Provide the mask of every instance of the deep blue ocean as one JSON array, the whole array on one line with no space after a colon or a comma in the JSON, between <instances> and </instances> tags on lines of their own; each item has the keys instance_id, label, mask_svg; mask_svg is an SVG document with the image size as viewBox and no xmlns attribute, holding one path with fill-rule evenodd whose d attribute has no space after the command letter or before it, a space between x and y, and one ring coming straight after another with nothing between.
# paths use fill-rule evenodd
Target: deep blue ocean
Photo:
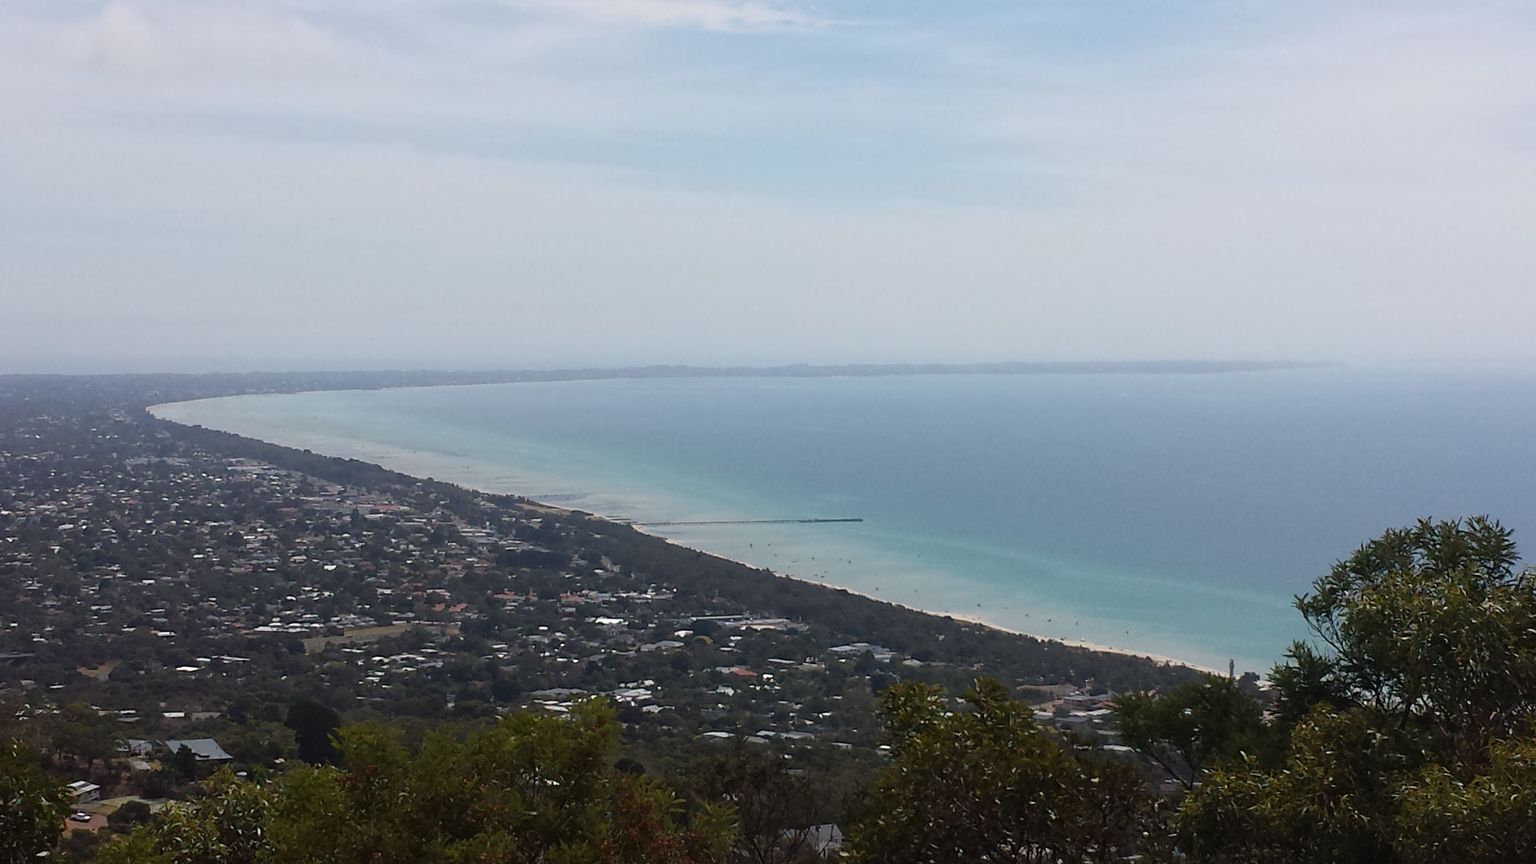
<instances>
[{"instance_id":1,"label":"deep blue ocean","mask_svg":"<svg viewBox=\"0 0 1536 864\"><path fill-rule=\"evenodd\" d=\"M237 397L163 406L157 415L326 453L363 458L406 471L638 521L863 517L859 524L698 526L654 529L682 543L916 607L968 615L1027 632L1176 657L1224 669L1230 657L1242 668L1265 672L1291 641L1306 634L1291 598L1363 541L1422 516L1493 515L1517 530L1517 540L1536 544L1536 373L1487 371L1441 372L1316 368L1223 374L957 375L862 378L714 378L586 381Z\"/></svg>"}]
</instances>

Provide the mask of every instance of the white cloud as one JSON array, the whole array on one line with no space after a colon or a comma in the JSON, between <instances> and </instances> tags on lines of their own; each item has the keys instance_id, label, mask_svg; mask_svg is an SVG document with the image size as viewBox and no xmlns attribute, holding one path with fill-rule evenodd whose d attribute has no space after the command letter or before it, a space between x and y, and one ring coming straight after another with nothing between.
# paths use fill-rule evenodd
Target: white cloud
<instances>
[{"instance_id":1,"label":"white cloud","mask_svg":"<svg viewBox=\"0 0 1536 864\"><path fill-rule=\"evenodd\" d=\"M571 16L598 23L660 27L695 27L718 31L796 30L820 27L828 23L826 18L810 10L787 3L764 0L510 0L514 6L523 6L562 16Z\"/></svg>"},{"instance_id":2,"label":"white cloud","mask_svg":"<svg viewBox=\"0 0 1536 864\"><path fill-rule=\"evenodd\" d=\"M203 3L154 3L115 0L106 4L97 15L64 31L63 44L73 60L106 73L201 73L237 65L259 62L277 70L332 59L336 48L324 32L301 16L279 6L215 1Z\"/></svg>"}]
</instances>

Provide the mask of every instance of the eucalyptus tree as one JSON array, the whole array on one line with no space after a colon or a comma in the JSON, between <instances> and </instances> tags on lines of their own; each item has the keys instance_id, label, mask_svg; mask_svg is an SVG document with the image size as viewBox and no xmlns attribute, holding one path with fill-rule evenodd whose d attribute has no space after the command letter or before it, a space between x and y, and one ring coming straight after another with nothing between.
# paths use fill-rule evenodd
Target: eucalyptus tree
<instances>
[{"instance_id":1,"label":"eucalyptus tree","mask_svg":"<svg viewBox=\"0 0 1536 864\"><path fill-rule=\"evenodd\" d=\"M1208 675L1204 680L1174 688L1164 693L1130 693L1116 698L1117 723L1124 742L1158 766L1187 789L1192 789L1203 773L1220 759L1234 759L1245 755L1264 756L1271 752L1273 734L1263 721L1261 704L1231 679Z\"/></svg>"},{"instance_id":2,"label":"eucalyptus tree","mask_svg":"<svg viewBox=\"0 0 1536 864\"><path fill-rule=\"evenodd\" d=\"M1536 860L1536 740L1536 576L1521 567L1511 531L1484 516L1464 520L1428 522L1386 532L1337 564L1295 603L1315 636L1315 644L1297 645L1272 676L1278 692L1276 720L1289 739L1283 757L1273 766L1246 757L1216 768L1185 798L1175 825L1183 852L1196 862L1497 862Z\"/></svg>"},{"instance_id":3,"label":"eucalyptus tree","mask_svg":"<svg viewBox=\"0 0 1536 864\"><path fill-rule=\"evenodd\" d=\"M62 784L41 769L36 754L14 739L0 737L0 864L17 864L36 860L52 850L62 833L65 815L68 811L69 798Z\"/></svg>"},{"instance_id":4,"label":"eucalyptus tree","mask_svg":"<svg viewBox=\"0 0 1536 864\"><path fill-rule=\"evenodd\" d=\"M1029 706L1014 698L995 679L980 679L963 697L964 704L953 711L940 688L913 682L897 683L882 694L881 711L891 752L891 764L867 796L850 838L854 860L887 864L941 864L1119 861L1137 838L1140 821L1150 803L1136 774L1128 766L1079 757L1038 729Z\"/></svg>"}]
</instances>

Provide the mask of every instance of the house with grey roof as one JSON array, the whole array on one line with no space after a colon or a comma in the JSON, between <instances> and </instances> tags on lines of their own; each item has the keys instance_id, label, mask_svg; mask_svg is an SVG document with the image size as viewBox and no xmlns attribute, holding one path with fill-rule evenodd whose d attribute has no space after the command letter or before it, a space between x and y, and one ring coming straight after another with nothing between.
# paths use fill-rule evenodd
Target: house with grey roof
<instances>
[{"instance_id":1,"label":"house with grey roof","mask_svg":"<svg viewBox=\"0 0 1536 864\"><path fill-rule=\"evenodd\" d=\"M166 748L174 754L184 748L192 751L197 762L220 761L228 761L234 759L214 739L208 738L198 739L167 739L163 743Z\"/></svg>"},{"instance_id":2,"label":"house with grey roof","mask_svg":"<svg viewBox=\"0 0 1536 864\"><path fill-rule=\"evenodd\" d=\"M213 738L199 738L197 739L169 739L158 741L153 741L142 739L128 739L125 746L120 746L119 750L125 750L130 756L141 757L149 756L156 748L163 748L173 754L184 748L190 750L197 762L208 762L229 761L233 759Z\"/></svg>"}]
</instances>

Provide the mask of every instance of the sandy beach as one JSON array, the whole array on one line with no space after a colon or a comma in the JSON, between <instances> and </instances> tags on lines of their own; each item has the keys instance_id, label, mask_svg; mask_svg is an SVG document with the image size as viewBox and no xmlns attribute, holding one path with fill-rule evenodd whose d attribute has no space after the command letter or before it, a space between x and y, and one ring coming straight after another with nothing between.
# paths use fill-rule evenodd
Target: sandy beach
<instances>
[{"instance_id":1,"label":"sandy beach","mask_svg":"<svg viewBox=\"0 0 1536 864\"><path fill-rule=\"evenodd\" d=\"M1069 634L1049 635L1035 632L1015 614L1005 623L992 614L984 596L973 596L975 607L967 600L965 611L933 605L934 599L946 599L927 591L912 590L915 583L886 583L886 564L854 565L851 560L818 567L825 573L811 573L816 564L797 565L787 552L783 561L761 549L749 556L740 545L727 551L697 535L681 537L632 522L649 508L643 501L630 501L631 494L578 493L556 475L528 475L505 469L499 471L473 458L338 435L315 434L301 428L269 429L263 434L235 428L226 430L280 446L295 447L333 456L370 462L406 475L452 483L486 494L514 496L556 512L578 511L631 527L680 546L759 570L834 590L841 590L924 614L960 620L1003 632L1092 651L1140 658L1226 675L1206 658L1204 663L1180 658L1178 650L1140 650L1120 647L1100 640L1074 638ZM198 414L188 409L199 402L217 404L221 399L156 404L148 409L153 416L171 422L190 423ZM935 576L960 565L936 562ZM1046 608L1044 614L1071 614L1071 608ZM571 498L580 498L580 506L568 506ZM541 498L545 493L558 504ZM950 574L963 580L963 573Z\"/></svg>"},{"instance_id":2,"label":"sandy beach","mask_svg":"<svg viewBox=\"0 0 1536 864\"><path fill-rule=\"evenodd\" d=\"M768 570L778 577L789 578L830 590L839 590L927 615L961 621L998 631L1050 643L1097 652L1145 659L1168 665L1182 666L1213 675L1226 676L1228 671L1167 655L1117 647L1099 642L1042 635L999 624L980 615L927 608L891 600L876 593L836 582L810 579L793 574L776 570L745 560L683 543L654 531L646 531L644 526L583 510L579 511L603 520L622 524L675 545L679 545L712 557L733 562L757 570ZM566 508L539 502L532 502L538 507L552 511L573 512L573 508Z\"/></svg>"}]
</instances>

